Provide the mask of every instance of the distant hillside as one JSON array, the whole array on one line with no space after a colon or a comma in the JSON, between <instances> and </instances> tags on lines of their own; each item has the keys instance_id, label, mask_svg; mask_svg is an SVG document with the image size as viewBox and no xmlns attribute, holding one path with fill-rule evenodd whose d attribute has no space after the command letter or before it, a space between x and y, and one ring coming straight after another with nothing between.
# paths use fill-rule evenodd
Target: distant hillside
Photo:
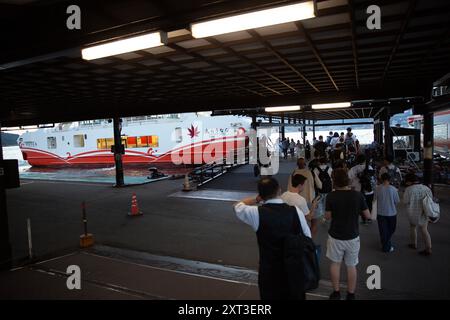
<instances>
[{"instance_id":1,"label":"distant hillside","mask_svg":"<svg viewBox=\"0 0 450 320\"><path fill-rule=\"evenodd\" d=\"M1 134L2 146L16 146L17 144L17 140L19 137L19 135L15 134L11 134L2 132Z\"/></svg>"}]
</instances>

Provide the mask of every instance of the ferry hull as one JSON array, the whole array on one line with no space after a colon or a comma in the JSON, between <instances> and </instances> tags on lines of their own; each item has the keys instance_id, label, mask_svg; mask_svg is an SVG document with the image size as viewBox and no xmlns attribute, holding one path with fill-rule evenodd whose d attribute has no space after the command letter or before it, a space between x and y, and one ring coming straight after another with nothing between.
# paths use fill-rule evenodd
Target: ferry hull
<instances>
[{"instance_id":1,"label":"ferry hull","mask_svg":"<svg viewBox=\"0 0 450 320\"><path fill-rule=\"evenodd\" d=\"M203 143L199 145L180 148L163 154L158 155L137 151L127 149L122 157L123 164L143 165L160 164L171 165L177 165L184 164L188 165L195 164L201 164L221 161L238 149L244 150L246 143L242 140L233 140ZM37 149L21 147L23 157L31 166L40 167L82 166L93 165L115 165L114 156L109 150L96 150L73 155L68 154L66 158L50 152Z\"/></svg>"}]
</instances>

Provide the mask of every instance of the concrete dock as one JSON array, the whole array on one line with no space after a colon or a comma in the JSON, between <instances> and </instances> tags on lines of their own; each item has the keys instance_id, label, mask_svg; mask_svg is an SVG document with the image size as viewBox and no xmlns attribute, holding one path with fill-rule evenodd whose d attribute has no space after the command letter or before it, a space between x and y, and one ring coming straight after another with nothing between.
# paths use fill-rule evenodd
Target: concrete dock
<instances>
[{"instance_id":1,"label":"concrete dock","mask_svg":"<svg viewBox=\"0 0 450 320\"><path fill-rule=\"evenodd\" d=\"M31 218L34 255L40 260L55 258L51 263L31 264L22 269L0 273L2 285L0 296L6 298L22 297L39 298L89 298L112 299L118 298L183 299L209 298L214 299L257 299L256 274L258 259L256 237L251 229L236 218L232 209L233 199L253 193L258 179L253 176L253 166L241 166L203 187L198 199L176 196L181 189L182 180L165 180L146 185L117 189L103 184L23 180L21 189L8 190L8 207L14 259L18 265L27 263L28 247L26 219ZM450 207L448 187L436 187L436 194L441 200L442 219L430 227L433 244L433 257L423 257L407 247L409 232L404 208L400 206L398 226L394 239L395 252L388 255L379 251L378 225L360 226L361 238L358 290L358 297L362 299L450 299L450 262L449 249ZM328 269L329 262L325 256L327 224L321 224L317 241L322 247L321 268L323 280L319 289L307 299L325 299L330 290ZM65 286L65 268L70 264L79 264L88 275L83 293L69 292ZM78 241L83 229L81 221L81 201L86 201L89 232L93 233L97 246L87 251L78 251ZM381 282L382 290L369 291L366 286L366 268L370 265L380 265L382 275ZM295 166L294 160L281 161L278 179L285 190L289 175ZM145 215L135 218L128 217L133 192L137 195L139 207ZM202 268L183 270L186 261L193 265L206 263L212 271L205 275ZM45 291L30 290L30 286L45 286L55 289ZM168 259L178 259L176 263L162 263ZM157 286L153 279L162 280ZM196 290L200 285L205 291Z\"/></svg>"}]
</instances>

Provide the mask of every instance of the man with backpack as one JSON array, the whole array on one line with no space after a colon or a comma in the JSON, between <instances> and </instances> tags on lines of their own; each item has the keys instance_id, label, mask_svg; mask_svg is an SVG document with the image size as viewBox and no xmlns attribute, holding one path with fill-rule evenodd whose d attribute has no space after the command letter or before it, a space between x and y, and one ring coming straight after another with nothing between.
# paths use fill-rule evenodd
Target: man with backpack
<instances>
[{"instance_id":1,"label":"man with backpack","mask_svg":"<svg viewBox=\"0 0 450 320\"><path fill-rule=\"evenodd\" d=\"M321 158L322 157L326 157L326 151L328 147L328 146L323 140L323 136L319 136L319 139L315 145L314 144L315 151L318 151Z\"/></svg>"},{"instance_id":2,"label":"man with backpack","mask_svg":"<svg viewBox=\"0 0 450 320\"><path fill-rule=\"evenodd\" d=\"M287 159L287 157L290 141L289 143L289 139L283 138L281 142L281 147L284 160L285 159Z\"/></svg>"},{"instance_id":3,"label":"man with backpack","mask_svg":"<svg viewBox=\"0 0 450 320\"><path fill-rule=\"evenodd\" d=\"M382 166L379 172L379 177L381 180L381 176L385 173L388 173L391 178L390 182L394 187L398 189L400 186L402 182L402 176L401 172L399 168L393 164L393 158L391 157L385 157L383 163L383 168Z\"/></svg>"},{"instance_id":4,"label":"man with backpack","mask_svg":"<svg viewBox=\"0 0 450 320\"><path fill-rule=\"evenodd\" d=\"M351 146L355 147L355 142L356 138L354 134L350 131L352 131L351 127L348 127L347 130L347 132L344 137L344 142L347 148L349 148Z\"/></svg>"},{"instance_id":5,"label":"man with backpack","mask_svg":"<svg viewBox=\"0 0 450 320\"><path fill-rule=\"evenodd\" d=\"M325 212L325 208L326 198L327 194L331 192L333 188L332 183L332 169L328 162L326 157L321 157L319 160L319 166L314 169L313 172L315 180L316 190L317 190L316 194L318 195L319 199L317 199L318 203L317 208L315 214L312 218L311 223L311 231L314 238L317 233L318 221L323 218Z\"/></svg>"},{"instance_id":6,"label":"man with backpack","mask_svg":"<svg viewBox=\"0 0 450 320\"><path fill-rule=\"evenodd\" d=\"M333 133L334 132L330 131L328 136L327 137L326 142L329 147L331 145L331 141L333 137Z\"/></svg>"},{"instance_id":7,"label":"man with backpack","mask_svg":"<svg viewBox=\"0 0 450 320\"><path fill-rule=\"evenodd\" d=\"M357 191L362 192L366 200L369 211L372 212L372 206L374 198L374 192L376 184L375 177L375 173L373 168L369 164L366 160L366 156L362 154L357 156L356 161L357 165L356 165L349 170L348 175L349 176L351 189ZM367 225L373 222L371 219L366 219L362 215L362 224Z\"/></svg>"},{"instance_id":8,"label":"man with backpack","mask_svg":"<svg viewBox=\"0 0 450 320\"><path fill-rule=\"evenodd\" d=\"M244 199L233 206L238 219L251 226L256 233L259 250L259 269L258 282L261 300L296 299L305 299L305 287L303 263L303 244L296 248L292 243L292 236L299 235L311 238L311 233L306 221L304 213L298 208L286 205L280 197L281 191L278 181L271 177L261 179L258 183L258 196ZM262 201L261 207L256 205Z\"/></svg>"}]
</instances>

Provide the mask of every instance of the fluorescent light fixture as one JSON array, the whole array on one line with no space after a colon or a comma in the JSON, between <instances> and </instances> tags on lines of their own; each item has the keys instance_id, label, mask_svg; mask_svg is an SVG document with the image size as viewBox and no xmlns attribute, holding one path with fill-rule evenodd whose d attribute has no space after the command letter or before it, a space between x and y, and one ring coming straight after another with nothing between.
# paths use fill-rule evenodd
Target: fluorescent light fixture
<instances>
[{"instance_id":1,"label":"fluorescent light fixture","mask_svg":"<svg viewBox=\"0 0 450 320\"><path fill-rule=\"evenodd\" d=\"M279 107L266 107L265 110L267 112L279 112L292 111L296 111L300 110L300 106L281 106Z\"/></svg>"},{"instance_id":2,"label":"fluorescent light fixture","mask_svg":"<svg viewBox=\"0 0 450 320\"><path fill-rule=\"evenodd\" d=\"M110 42L82 49L82 58L86 60L91 60L125 53L140 50L146 49L159 46L164 45L165 39L165 33L159 32L155 32L128 38Z\"/></svg>"},{"instance_id":3,"label":"fluorescent light fixture","mask_svg":"<svg viewBox=\"0 0 450 320\"><path fill-rule=\"evenodd\" d=\"M312 1L305 2L268 9L212 20L191 24L191 33L194 38L202 38L239 31L257 28L274 25L311 18L315 17L314 10L314 2Z\"/></svg>"},{"instance_id":4,"label":"fluorescent light fixture","mask_svg":"<svg viewBox=\"0 0 450 320\"><path fill-rule=\"evenodd\" d=\"M347 108L351 106L351 103L349 102L340 102L342 103L337 103L319 104L313 104L311 108L316 110L319 109L334 109L343 108Z\"/></svg>"}]
</instances>

